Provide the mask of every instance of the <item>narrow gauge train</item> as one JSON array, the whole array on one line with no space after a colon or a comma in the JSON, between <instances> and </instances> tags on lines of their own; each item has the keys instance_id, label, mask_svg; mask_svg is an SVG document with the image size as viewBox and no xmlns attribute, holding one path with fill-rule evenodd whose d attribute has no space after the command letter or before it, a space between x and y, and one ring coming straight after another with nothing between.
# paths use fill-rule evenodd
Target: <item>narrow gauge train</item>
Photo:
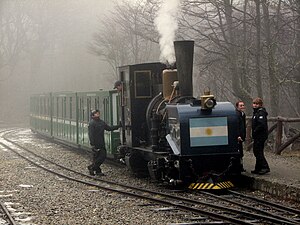
<instances>
[{"instance_id":1,"label":"narrow gauge train","mask_svg":"<svg viewBox=\"0 0 300 225\"><path fill-rule=\"evenodd\" d=\"M82 148L89 149L88 130L91 109L100 109L102 119L111 125L117 124L120 119L122 123L121 131L105 132L106 146L109 158L117 159L124 162L135 175L149 175L153 179L171 184L182 184L187 185L192 189L221 189L233 187L230 178L240 174L240 156L237 143L238 118L233 105L228 102L216 102L215 98L207 91L199 98L193 97L193 84L192 77L194 46L194 41L174 41L177 69L167 69L165 64L157 63L151 63L123 66L118 68L122 89L119 93L114 90L77 93L71 92L54 93L35 95L31 97L31 105L30 124L32 130L39 133L55 139L66 144Z\"/></svg>"}]
</instances>

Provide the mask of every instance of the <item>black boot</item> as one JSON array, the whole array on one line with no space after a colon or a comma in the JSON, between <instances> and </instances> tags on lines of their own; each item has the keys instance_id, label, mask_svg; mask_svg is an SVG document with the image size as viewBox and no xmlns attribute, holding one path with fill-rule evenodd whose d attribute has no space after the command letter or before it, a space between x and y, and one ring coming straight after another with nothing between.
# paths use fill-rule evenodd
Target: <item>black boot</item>
<instances>
[{"instance_id":1,"label":"black boot","mask_svg":"<svg viewBox=\"0 0 300 225\"><path fill-rule=\"evenodd\" d=\"M89 171L89 174L93 176L95 176L95 172L92 165L91 165L87 167Z\"/></svg>"},{"instance_id":2,"label":"black boot","mask_svg":"<svg viewBox=\"0 0 300 225\"><path fill-rule=\"evenodd\" d=\"M270 169L263 169L258 172L259 175L263 175L270 172Z\"/></svg>"},{"instance_id":3,"label":"black boot","mask_svg":"<svg viewBox=\"0 0 300 225\"><path fill-rule=\"evenodd\" d=\"M103 174L101 168L100 168L94 172L97 174L95 175L100 176L105 176L104 172Z\"/></svg>"}]
</instances>

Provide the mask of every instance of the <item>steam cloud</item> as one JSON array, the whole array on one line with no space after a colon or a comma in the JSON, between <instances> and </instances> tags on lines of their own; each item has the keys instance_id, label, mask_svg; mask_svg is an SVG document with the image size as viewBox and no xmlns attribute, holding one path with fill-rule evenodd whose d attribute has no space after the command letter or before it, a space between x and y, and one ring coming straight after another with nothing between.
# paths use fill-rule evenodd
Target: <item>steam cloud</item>
<instances>
[{"instance_id":1,"label":"steam cloud","mask_svg":"<svg viewBox=\"0 0 300 225\"><path fill-rule=\"evenodd\" d=\"M154 21L156 27L160 35L159 43L161 52L160 57L160 61L165 63L166 61L170 64L174 64L176 60L174 50L174 46L173 42L175 38L175 32L178 28L178 24L177 15L180 3L180 0L163 0L161 7L158 12L158 14Z\"/></svg>"}]
</instances>

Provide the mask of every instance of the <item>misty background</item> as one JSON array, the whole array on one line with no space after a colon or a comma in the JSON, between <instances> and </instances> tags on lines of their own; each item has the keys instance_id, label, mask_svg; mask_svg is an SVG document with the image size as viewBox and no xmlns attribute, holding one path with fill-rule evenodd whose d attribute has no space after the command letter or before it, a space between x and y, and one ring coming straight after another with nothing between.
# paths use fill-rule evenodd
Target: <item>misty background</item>
<instances>
[{"instance_id":1,"label":"misty background","mask_svg":"<svg viewBox=\"0 0 300 225\"><path fill-rule=\"evenodd\" d=\"M262 97L269 114L273 116L300 117L300 2L296 0L246 0L242 1L222 0L193 1L187 0L123 0L117 1L90 0L0 0L0 121L21 122L28 122L30 94L63 91L87 91L112 88L114 82L117 78L116 66L138 63L163 61L162 62L174 63L173 40L195 40L194 73L194 96L200 96L205 88L209 88L219 101L230 101L234 103L240 99L246 102L248 115L251 111L252 97Z\"/></svg>"}]
</instances>

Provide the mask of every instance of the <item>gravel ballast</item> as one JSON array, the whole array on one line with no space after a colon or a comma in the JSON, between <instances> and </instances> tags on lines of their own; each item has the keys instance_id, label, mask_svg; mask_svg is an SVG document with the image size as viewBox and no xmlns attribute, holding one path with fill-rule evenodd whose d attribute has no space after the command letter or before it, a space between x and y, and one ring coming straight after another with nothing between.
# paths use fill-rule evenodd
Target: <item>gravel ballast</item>
<instances>
[{"instance_id":1,"label":"gravel ballast","mask_svg":"<svg viewBox=\"0 0 300 225\"><path fill-rule=\"evenodd\" d=\"M155 204L148 201L130 197L67 180L59 177L32 165L12 152L0 146L0 178L1 182L0 191L0 201L8 205L20 215L17 218L24 224L100 224L171 224L189 221L188 220L193 217L190 213L180 212L174 209ZM50 143L43 139L36 139L36 136L28 130L23 130L14 137L9 137L33 151L45 156L50 159L54 159L58 163L79 171L84 171L88 174L86 167L90 162L90 158L79 153L63 147L56 144ZM127 174L124 168L113 168L109 165L103 164L103 170L107 175L105 179L117 180L131 185L148 186L156 187L147 180L137 180L130 176L124 175Z\"/></svg>"}]
</instances>

